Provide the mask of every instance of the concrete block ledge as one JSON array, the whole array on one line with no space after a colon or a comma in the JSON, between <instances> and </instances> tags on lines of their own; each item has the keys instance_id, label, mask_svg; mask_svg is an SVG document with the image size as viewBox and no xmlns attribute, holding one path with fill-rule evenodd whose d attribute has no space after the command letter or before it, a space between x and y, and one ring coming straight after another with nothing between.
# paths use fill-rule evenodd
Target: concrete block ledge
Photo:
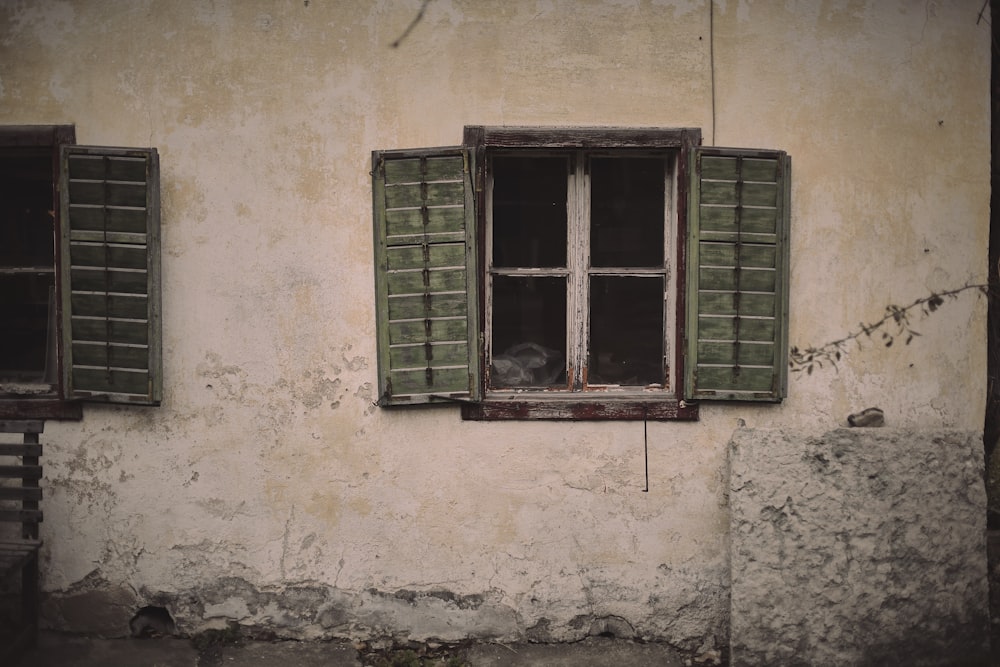
<instances>
[{"instance_id":1,"label":"concrete block ledge","mask_svg":"<svg viewBox=\"0 0 1000 667\"><path fill-rule=\"evenodd\" d=\"M731 627L730 656L732 667L756 665L927 665L986 664L989 651L989 629L984 468L981 433L968 431L873 428L838 429L820 435L798 429L737 429L730 442Z\"/></svg>"}]
</instances>

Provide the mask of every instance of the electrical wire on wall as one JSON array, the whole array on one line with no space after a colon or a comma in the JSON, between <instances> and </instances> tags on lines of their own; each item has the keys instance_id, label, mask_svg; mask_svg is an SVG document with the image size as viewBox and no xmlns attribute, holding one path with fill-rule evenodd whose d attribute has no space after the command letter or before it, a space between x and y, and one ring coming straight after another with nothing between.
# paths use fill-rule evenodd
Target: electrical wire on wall
<instances>
[{"instance_id":1,"label":"electrical wire on wall","mask_svg":"<svg viewBox=\"0 0 1000 667\"><path fill-rule=\"evenodd\" d=\"M711 114L711 145L716 146L716 96L715 64L714 51L714 0L709 0L709 31L710 63Z\"/></svg>"},{"instance_id":2,"label":"electrical wire on wall","mask_svg":"<svg viewBox=\"0 0 1000 667\"><path fill-rule=\"evenodd\" d=\"M648 418L648 406L644 405L643 408L643 420L644 442L644 461L645 485L643 492L649 492L648 451L648 432L647 428Z\"/></svg>"}]
</instances>

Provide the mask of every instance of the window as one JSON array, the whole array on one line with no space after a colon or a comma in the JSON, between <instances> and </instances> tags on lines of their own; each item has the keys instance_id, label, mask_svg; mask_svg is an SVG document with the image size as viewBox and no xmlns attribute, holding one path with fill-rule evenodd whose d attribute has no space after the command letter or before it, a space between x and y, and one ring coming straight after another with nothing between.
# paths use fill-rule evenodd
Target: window
<instances>
[{"instance_id":1,"label":"window","mask_svg":"<svg viewBox=\"0 0 1000 667\"><path fill-rule=\"evenodd\" d=\"M55 304L55 212L52 149L46 146L0 146L0 218L5 222L0 229L0 307L5 325L0 332L0 377L7 385L30 391L56 383Z\"/></svg>"},{"instance_id":2,"label":"window","mask_svg":"<svg viewBox=\"0 0 1000 667\"><path fill-rule=\"evenodd\" d=\"M554 151L526 154L499 152L486 157L486 387L498 393L543 390L550 392L626 391L659 393L672 387L669 355L674 342L672 333L673 267L676 248L674 229L676 192L674 175L677 153L650 152Z\"/></svg>"},{"instance_id":3,"label":"window","mask_svg":"<svg viewBox=\"0 0 1000 667\"><path fill-rule=\"evenodd\" d=\"M79 404L69 399L154 404L160 401L159 302L159 222L158 161L155 149L118 149L76 146L73 126L0 126L0 310L0 417L71 418L80 416Z\"/></svg>"},{"instance_id":4,"label":"window","mask_svg":"<svg viewBox=\"0 0 1000 667\"><path fill-rule=\"evenodd\" d=\"M381 405L399 405L459 401L466 418L628 418L695 419L700 399L779 401L785 394L789 161L784 152L701 148L699 130L494 128L467 127L463 147L374 152L373 175Z\"/></svg>"}]
</instances>

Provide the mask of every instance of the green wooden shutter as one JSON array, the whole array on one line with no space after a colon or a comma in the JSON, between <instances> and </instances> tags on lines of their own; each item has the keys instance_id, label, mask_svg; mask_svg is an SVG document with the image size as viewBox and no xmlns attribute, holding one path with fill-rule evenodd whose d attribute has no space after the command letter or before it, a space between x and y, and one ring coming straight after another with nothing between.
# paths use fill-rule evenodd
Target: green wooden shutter
<instances>
[{"instance_id":1,"label":"green wooden shutter","mask_svg":"<svg viewBox=\"0 0 1000 667\"><path fill-rule=\"evenodd\" d=\"M60 281L61 287L64 391L67 397L96 401L158 405L162 394L159 275L160 271L159 167L157 150L72 146L62 146L60 178L61 232Z\"/></svg>"},{"instance_id":2,"label":"green wooden shutter","mask_svg":"<svg viewBox=\"0 0 1000 667\"><path fill-rule=\"evenodd\" d=\"M479 330L474 207L469 152L461 147L401 151L377 151L373 153L373 197L380 406L416 404L446 400L480 400Z\"/></svg>"},{"instance_id":3,"label":"green wooden shutter","mask_svg":"<svg viewBox=\"0 0 1000 667\"><path fill-rule=\"evenodd\" d=\"M687 296L685 398L779 402L787 393L788 268L790 191L790 158L783 152L702 147L691 151L688 221Z\"/></svg>"}]
</instances>

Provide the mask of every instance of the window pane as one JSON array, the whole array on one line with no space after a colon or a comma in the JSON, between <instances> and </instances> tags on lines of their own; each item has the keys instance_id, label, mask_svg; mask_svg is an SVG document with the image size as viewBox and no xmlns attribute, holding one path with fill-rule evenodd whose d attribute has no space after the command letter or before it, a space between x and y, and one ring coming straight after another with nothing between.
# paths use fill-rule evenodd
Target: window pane
<instances>
[{"instance_id":1,"label":"window pane","mask_svg":"<svg viewBox=\"0 0 1000 667\"><path fill-rule=\"evenodd\" d=\"M665 163L663 158L612 158L596 157L591 159L591 267L654 267L664 265L664 233Z\"/></svg>"},{"instance_id":2,"label":"window pane","mask_svg":"<svg viewBox=\"0 0 1000 667\"><path fill-rule=\"evenodd\" d=\"M46 369L55 370L49 356L54 339L51 318L54 314L54 305L52 301L54 290L54 273L42 274L0 275L0 309L4 313L0 330L0 380L40 382L46 380Z\"/></svg>"},{"instance_id":3,"label":"window pane","mask_svg":"<svg viewBox=\"0 0 1000 667\"><path fill-rule=\"evenodd\" d=\"M664 363L664 333L663 329L664 285L663 276L647 277L592 276L590 286L590 361L588 371L588 384L630 385L665 384Z\"/></svg>"},{"instance_id":4,"label":"window pane","mask_svg":"<svg viewBox=\"0 0 1000 667\"><path fill-rule=\"evenodd\" d=\"M0 267L54 267L54 229L52 165L51 148L47 147L42 149L8 148L0 150Z\"/></svg>"},{"instance_id":5,"label":"window pane","mask_svg":"<svg viewBox=\"0 0 1000 667\"><path fill-rule=\"evenodd\" d=\"M564 278L550 277L528 278L524 277L496 276L493 280L492 352L490 382L493 387L546 386L566 385L566 282Z\"/></svg>"},{"instance_id":6,"label":"window pane","mask_svg":"<svg viewBox=\"0 0 1000 667\"><path fill-rule=\"evenodd\" d=\"M493 267L562 267L566 266L567 226L567 159L562 157L529 158L500 156L493 159Z\"/></svg>"},{"instance_id":7,"label":"window pane","mask_svg":"<svg viewBox=\"0 0 1000 667\"><path fill-rule=\"evenodd\" d=\"M53 353L55 343L53 294L55 281L53 187L51 146L30 148L12 147L0 149L0 310L4 314L0 318L0 380L9 381L39 382L52 380L55 368Z\"/></svg>"}]
</instances>

